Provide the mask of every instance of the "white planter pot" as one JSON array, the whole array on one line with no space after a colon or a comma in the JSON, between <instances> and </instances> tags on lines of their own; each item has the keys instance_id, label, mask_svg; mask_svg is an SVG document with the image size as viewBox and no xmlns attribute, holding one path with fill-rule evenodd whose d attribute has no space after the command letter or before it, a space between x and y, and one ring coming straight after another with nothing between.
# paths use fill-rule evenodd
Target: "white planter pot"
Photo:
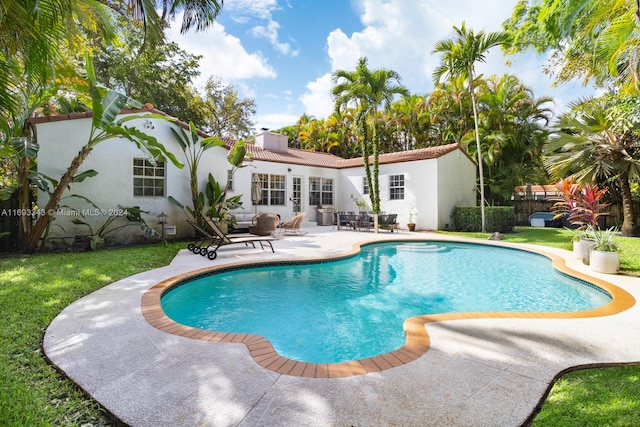
<instances>
[{"instance_id":1,"label":"white planter pot","mask_svg":"<svg viewBox=\"0 0 640 427\"><path fill-rule=\"evenodd\" d=\"M586 266L590 264L590 254L592 250L595 246L595 240L591 239L589 239L581 238L580 242L582 247L582 258L583 262Z\"/></svg>"},{"instance_id":2,"label":"white planter pot","mask_svg":"<svg viewBox=\"0 0 640 427\"><path fill-rule=\"evenodd\" d=\"M579 241L573 241L573 257L577 259L582 259L583 257L582 243Z\"/></svg>"},{"instance_id":3,"label":"white planter pot","mask_svg":"<svg viewBox=\"0 0 640 427\"><path fill-rule=\"evenodd\" d=\"M610 274L617 274L619 269L620 263L620 256L619 252L609 252L594 250L592 250L590 254L590 267L592 271L601 273Z\"/></svg>"}]
</instances>

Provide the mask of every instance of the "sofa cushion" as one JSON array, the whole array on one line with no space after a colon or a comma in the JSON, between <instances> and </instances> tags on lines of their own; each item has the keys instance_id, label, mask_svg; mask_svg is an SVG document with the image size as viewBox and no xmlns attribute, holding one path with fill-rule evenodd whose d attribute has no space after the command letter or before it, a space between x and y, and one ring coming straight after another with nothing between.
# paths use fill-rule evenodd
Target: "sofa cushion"
<instances>
[{"instance_id":1,"label":"sofa cushion","mask_svg":"<svg viewBox=\"0 0 640 427\"><path fill-rule=\"evenodd\" d=\"M231 224L231 228L235 230L248 230L249 226L252 224L252 220L256 213L245 213L239 212L241 213L234 213L230 215L236 220Z\"/></svg>"}]
</instances>

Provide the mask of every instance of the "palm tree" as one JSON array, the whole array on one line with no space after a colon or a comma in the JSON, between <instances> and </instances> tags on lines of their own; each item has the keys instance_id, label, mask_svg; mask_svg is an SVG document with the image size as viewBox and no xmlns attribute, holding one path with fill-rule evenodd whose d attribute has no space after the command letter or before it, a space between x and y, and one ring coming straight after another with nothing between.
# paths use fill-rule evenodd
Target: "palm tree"
<instances>
[{"instance_id":1,"label":"palm tree","mask_svg":"<svg viewBox=\"0 0 640 427\"><path fill-rule=\"evenodd\" d=\"M586 71L587 77L593 76L599 84L605 85L612 81L624 94L637 94L640 90L640 56L638 52L640 45L640 0L573 0L564 5L565 11L561 16L560 27L568 31L572 31L575 44L583 47L581 54L587 58L584 64L590 66Z\"/></svg>"},{"instance_id":2,"label":"palm tree","mask_svg":"<svg viewBox=\"0 0 640 427\"><path fill-rule=\"evenodd\" d=\"M465 134L473 130L472 118L472 114L469 114L470 99L467 87L464 77L457 77L437 84L434 90L428 97L426 102L429 115L429 123L432 130L430 137L432 145L441 145L460 142Z\"/></svg>"},{"instance_id":3,"label":"palm tree","mask_svg":"<svg viewBox=\"0 0 640 427\"><path fill-rule=\"evenodd\" d=\"M409 92L404 86L400 85L401 78L395 71L384 69L369 70L367 57L361 57L354 71L336 70L332 76L334 87L332 92L335 98L335 109L339 110L355 103L358 109L356 120L357 125L362 137L362 155L367 181L370 191L372 209L375 213L380 211L380 201L378 177L379 165L379 151L380 141L378 117L378 108L383 103L387 109L396 95L408 96ZM373 154L373 174L369 165L369 154ZM373 134L369 141L369 130Z\"/></svg>"},{"instance_id":4,"label":"palm tree","mask_svg":"<svg viewBox=\"0 0 640 427\"><path fill-rule=\"evenodd\" d=\"M500 78L493 76L482 82L477 88L478 94L477 98L481 108L479 115L479 124L486 169L487 188L489 192L488 200L496 200L501 203L512 195L514 187L529 182L546 181L547 177L541 161L542 147L548 136L546 127L552 116L552 110L547 107L552 100L547 97L535 98L532 90L523 85L516 76L506 74Z\"/></svg>"},{"instance_id":5,"label":"palm tree","mask_svg":"<svg viewBox=\"0 0 640 427\"><path fill-rule=\"evenodd\" d=\"M487 51L493 47L508 44L508 35L503 32L494 32L486 34L482 31L476 35L472 30L468 29L463 21L460 28L454 26L455 38L440 41L435 44L432 53L442 53L442 65L433 70L434 86L438 83L444 75L448 78L462 76L467 78L469 91L472 101L474 119L476 143L478 154L478 163L480 182L481 216L482 231L486 233L485 216L485 208L483 166L480 137L478 123L478 116L477 105L474 92L475 68L475 62L485 62Z\"/></svg>"},{"instance_id":6,"label":"palm tree","mask_svg":"<svg viewBox=\"0 0 640 427\"><path fill-rule=\"evenodd\" d=\"M638 52L640 45L640 0L542 0L540 1L521 1L515 6L512 17L503 23L503 27L512 34L514 42L508 49L509 53L522 52L533 46L539 54L551 50L553 54L546 71L555 76L557 82L566 82L581 78L586 82L593 80L598 87L609 88L614 87L624 94L637 94L640 90L640 56Z\"/></svg>"},{"instance_id":7,"label":"palm tree","mask_svg":"<svg viewBox=\"0 0 640 427\"><path fill-rule=\"evenodd\" d=\"M545 165L550 174L558 180L570 175L580 182L594 182L598 179L615 180L621 194L623 214L622 236L636 236L630 180L640 177L640 137L636 131L639 124L637 99L633 97L621 98L612 96L595 99L590 99L571 104L572 111L561 116L555 126L555 133L546 146L547 155ZM632 116L628 114L626 106L631 106Z\"/></svg>"}]
</instances>

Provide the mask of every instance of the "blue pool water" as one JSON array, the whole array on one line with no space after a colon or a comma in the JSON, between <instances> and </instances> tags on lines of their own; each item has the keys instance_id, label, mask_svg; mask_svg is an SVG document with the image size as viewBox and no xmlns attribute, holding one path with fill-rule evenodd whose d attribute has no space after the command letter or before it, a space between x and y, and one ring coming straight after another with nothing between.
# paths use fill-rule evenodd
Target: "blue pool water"
<instances>
[{"instance_id":1,"label":"blue pool water","mask_svg":"<svg viewBox=\"0 0 640 427\"><path fill-rule=\"evenodd\" d=\"M418 315L439 313L496 311L509 312L542 312L575 311L598 307L611 301L610 296L600 289L556 272L546 257L522 251L483 245L437 242L392 242L363 246L359 255L345 259L321 263L256 267L218 273L192 280L171 289L162 297L161 304L167 315L175 321L189 326L216 331L257 334L267 338L279 354L291 359L312 363L332 363L366 358L392 351L402 346L405 340L402 326L405 319Z\"/></svg>"}]
</instances>

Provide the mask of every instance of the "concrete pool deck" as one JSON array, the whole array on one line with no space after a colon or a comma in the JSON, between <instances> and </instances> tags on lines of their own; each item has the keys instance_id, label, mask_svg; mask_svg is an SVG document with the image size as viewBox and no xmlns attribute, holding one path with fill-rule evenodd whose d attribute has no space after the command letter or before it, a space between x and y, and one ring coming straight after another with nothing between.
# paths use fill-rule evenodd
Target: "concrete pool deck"
<instances>
[{"instance_id":1,"label":"concrete pool deck","mask_svg":"<svg viewBox=\"0 0 640 427\"><path fill-rule=\"evenodd\" d=\"M168 266L131 276L107 286L73 303L59 314L46 331L43 348L50 361L118 418L131 426L357 426L376 425L419 426L518 426L526 421L558 373L575 366L640 362L640 309L637 305L614 315L585 318L478 318L443 321L425 324L430 343L429 351L409 363L379 372L341 378L308 378L283 374L262 367L253 360L246 345L239 343L211 342L170 334L151 326L144 318L141 306L142 297L149 289L168 278L203 268L241 262L329 257L349 252L357 242L390 239L450 239L445 236L426 233L366 233L333 230L329 227L309 227L305 236L288 236L274 242L275 253L235 245L221 249L215 262L182 250ZM603 275L592 273L567 251L538 247L545 252L564 257L569 268L616 285L640 301L640 279L621 275Z\"/></svg>"}]
</instances>

